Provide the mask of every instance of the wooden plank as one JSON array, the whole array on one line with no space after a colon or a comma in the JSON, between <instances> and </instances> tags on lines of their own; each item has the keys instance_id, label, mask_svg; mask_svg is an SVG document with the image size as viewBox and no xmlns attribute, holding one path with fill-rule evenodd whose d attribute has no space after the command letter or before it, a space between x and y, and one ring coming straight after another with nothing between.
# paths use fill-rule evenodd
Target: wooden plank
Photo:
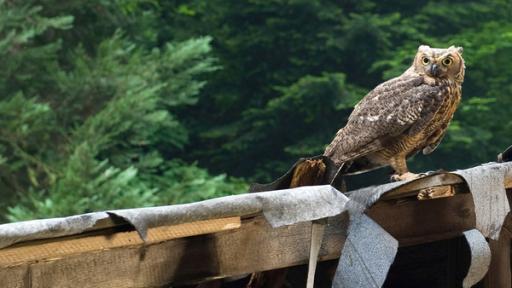
<instances>
[{"instance_id":1,"label":"wooden plank","mask_svg":"<svg viewBox=\"0 0 512 288\"><path fill-rule=\"evenodd\" d=\"M10 267L6 267L0 268L1 287L14 288L27 288L31 287L30 278L29 276L30 272L30 264L23 264L18 266Z\"/></svg>"},{"instance_id":2,"label":"wooden plank","mask_svg":"<svg viewBox=\"0 0 512 288\"><path fill-rule=\"evenodd\" d=\"M23 244L17 245L0 250L0 267L14 266L20 263L26 263L43 260L66 257L71 255L117 248L131 248L135 246L142 246L144 243L136 231L122 231L124 232L112 233L109 235L93 233L87 236L62 237L61 239L49 239L30 242L29 244ZM197 235L206 234L227 230L239 228L242 220L238 217L225 218L194 222L177 225L157 227L148 229L147 239L146 244L153 244L173 239Z\"/></svg>"},{"instance_id":3,"label":"wooden plank","mask_svg":"<svg viewBox=\"0 0 512 288\"><path fill-rule=\"evenodd\" d=\"M22 285L11 285L6 287L159 287L175 283L195 282L222 277L231 276L292 266L307 263L309 255L309 237L312 223L302 223L274 229L260 216L244 220L240 228L216 233L157 242L145 246L140 243L126 247L118 246L112 248L39 259L32 259L28 268L25 263L10 267L12 273L0 272L7 279L3 283L31 283L32 286ZM443 239L457 235L475 225L471 194L460 194L453 197L426 201L386 201L376 205L367 213L398 239L401 245L409 245L420 241L427 241ZM344 214L330 219L320 251L320 261L338 258L344 239L341 217L348 217ZM102 236L111 239L118 237L114 234ZM67 240L59 239L60 246ZM31 245L42 245L40 242Z\"/></svg>"},{"instance_id":4,"label":"wooden plank","mask_svg":"<svg viewBox=\"0 0 512 288\"><path fill-rule=\"evenodd\" d=\"M471 194L467 193L463 193L447 198L440 198L426 201L408 200L381 201L376 204L366 213L389 233L399 240L400 246L406 246L446 239L460 235L461 232L475 227L475 216L473 200Z\"/></svg>"},{"instance_id":5,"label":"wooden plank","mask_svg":"<svg viewBox=\"0 0 512 288\"><path fill-rule=\"evenodd\" d=\"M489 244L491 249L491 263L489 269L489 271L484 280L484 287L489 288L512 288L511 261L512 223L512 221L510 213L506 219L498 240L489 240Z\"/></svg>"},{"instance_id":6,"label":"wooden plank","mask_svg":"<svg viewBox=\"0 0 512 288\"><path fill-rule=\"evenodd\" d=\"M142 247L123 248L104 250L99 253L90 252L32 264L29 282L35 287L159 287L177 281L188 281L248 273L255 269L266 270L291 265L302 264L308 255L310 222L276 229L272 229L262 217L246 220L240 229L207 235L176 239ZM340 251L342 242L341 228L334 225L341 221L336 221L329 228L331 239L323 244L321 255L326 256L329 251Z\"/></svg>"}]
</instances>

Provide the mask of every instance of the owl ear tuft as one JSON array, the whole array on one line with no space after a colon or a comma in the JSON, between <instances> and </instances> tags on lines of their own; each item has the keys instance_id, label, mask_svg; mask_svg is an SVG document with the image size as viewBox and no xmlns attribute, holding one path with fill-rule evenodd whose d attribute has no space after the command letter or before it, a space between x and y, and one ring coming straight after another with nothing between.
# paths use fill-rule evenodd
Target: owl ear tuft
<instances>
[{"instance_id":1,"label":"owl ear tuft","mask_svg":"<svg viewBox=\"0 0 512 288\"><path fill-rule=\"evenodd\" d=\"M456 47L452 45L453 46L451 46L447 49L452 50L456 50L461 56L463 52L463 47Z\"/></svg>"},{"instance_id":2,"label":"owl ear tuft","mask_svg":"<svg viewBox=\"0 0 512 288\"><path fill-rule=\"evenodd\" d=\"M430 46L426 45L421 45L418 47L418 51L424 51L430 49Z\"/></svg>"}]
</instances>

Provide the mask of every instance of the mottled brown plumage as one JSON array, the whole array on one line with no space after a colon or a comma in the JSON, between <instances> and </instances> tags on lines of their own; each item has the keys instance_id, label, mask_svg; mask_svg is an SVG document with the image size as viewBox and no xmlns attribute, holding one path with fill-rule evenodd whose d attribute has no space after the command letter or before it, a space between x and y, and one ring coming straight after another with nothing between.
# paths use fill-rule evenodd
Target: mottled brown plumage
<instances>
[{"instance_id":1,"label":"mottled brown plumage","mask_svg":"<svg viewBox=\"0 0 512 288\"><path fill-rule=\"evenodd\" d=\"M394 179L401 180L417 176L408 171L406 164L406 158L421 150L426 154L431 153L441 141L461 99L461 87L464 76L464 61L462 57L462 47L452 47L445 49L437 49L422 45L418 50L412 65L401 75L379 85L359 102L350 116L347 125L338 131L334 139L326 149L324 155L330 158L338 165L345 163L373 168L386 165L390 165L395 171Z\"/></svg>"}]
</instances>

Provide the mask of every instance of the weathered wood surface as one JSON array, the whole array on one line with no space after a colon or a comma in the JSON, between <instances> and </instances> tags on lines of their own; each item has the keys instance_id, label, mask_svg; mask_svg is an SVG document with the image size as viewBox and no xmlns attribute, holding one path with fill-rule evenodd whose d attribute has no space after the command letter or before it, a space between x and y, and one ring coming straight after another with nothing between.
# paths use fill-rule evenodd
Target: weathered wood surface
<instances>
[{"instance_id":1,"label":"weathered wood surface","mask_svg":"<svg viewBox=\"0 0 512 288\"><path fill-rule=\"evenodd\" d=\"M404 202L399 200L395 201L381 201L375 205L366 213L389 233L399 240L400 246L406 246L446 239L459 235L464 231L474 227L475 225L475 213L471 195L467 193L463 193L447 198L443 198L425 201L420 201L412 200Z\"/></svg>"},{"instance_id":2,"label":"weathered wood surface","mask_svg":"<svg viewBox=\"0 0 512 288\"><path fill-rule=\"evenodd\" d=\"M171 240L146 246L139 245L126 248L121 248L74 254L56 259L33 261L29 264L18 265L13 267L0 269L0 279L7 280L8 287L158 287L177 281L191 281L200 279L242 274L248 272L265 270L292 265L302 264L308 255L308 237L311 227L310 223L306 223L273 229L260 217L245 220L239 229L212 234ZM329 239L323 243L321 255L325 257L336 257L331 251L340 251L343 238L338 225L342 222L337 219L328 228ZM31 283L31 286L23 283Z\"/></svg>"},{"instance_id":3,"label":"weathered wood surface","mask_svg":"<svg viewBox=\"0 0 512 288\"><path fill-rule=\"evenodd\" d=\"M484 281L486 288L508 288L512 287L511 270L511 245L512 237L510 221L509 221L503 228L498 240L490 240L489 243L491 250L491 262L488 273Z\"/></svg>"},{"instance_id":4,"label":"weathered wood surface","mask_svg":"<svg viewBox=\"0 0 512 288\"><path fill-rule=\"evenodd\" d=\"M505 220L500 236L498 240L490 240L489 243L491 250L491 263L489 269L489 271L484 280L484 286L487 288L512 288L512 248L512 216L510 213ZM510 203L512 203L512 189L507 189L507 197Z\"/></svg>"},{"instance_id":5,"label":"weathered wood surface","mask_svg":"<svg viewBox=\"0 0 512 288\"><path fill-rule=\"evenodd\" d=\"M141 247L144 243L136 231L118 231L111 229L101 232L95 232L84 235L71 236L54 239L49 239L34 241L27 244L15 245L11 247L0 249L0 267L13 266L20 264L34 262L45 259L49 259L66 257L70 255L120 248L128 248ZM240 216L224 218L180 224L178 225L149 228L147 235L146 245L156 244L168 240L212 233L239 228L241 224Z\"/></svg>"},{"instance_id":6,"label":"weathered wood surface","mask_svg":"<svg viewBox=\"0 0 512 288\"><path fill-rule=\"evenodd\" d=\"M309 237L312 223L303 223L272 229L261 216L244 220L240 228L211 234L170 240L144 246L140 244L110 249L91 250L81 253L70 251L69 255L61 254L57 257L50 257L12 266L4 263L0 271L0 279L4 279L5 287L158 287L178 282L191 282L292 266L307 263L309 254ZM471 194L461 194L453 197L426 201L388 201L377 204L367 213L399 240L401 245L409 245L423 241L430 241L452 237L474 226ZM330 219L320 253L320 260L336 259L345 240L340 226L342 222L340 216ZM54 239L63 245L67 241L72 241L74 237ZM30 247L35 244L27 243L16 247ZM111 234L102 236L106 239L116 237Z\"/></svg>"}]
</instances>

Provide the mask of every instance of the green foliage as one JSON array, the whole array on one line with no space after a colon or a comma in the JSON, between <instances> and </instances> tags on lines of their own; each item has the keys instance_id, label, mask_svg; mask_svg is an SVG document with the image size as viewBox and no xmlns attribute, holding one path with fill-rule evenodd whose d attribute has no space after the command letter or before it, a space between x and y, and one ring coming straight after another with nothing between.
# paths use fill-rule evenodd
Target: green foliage
<instances>
[{"instance_id":1,"label":"green foliage","mask_svg":"<svg viewBox=\"0 0 512 288\"><path fill-rule=\"evenodd\" d=\"M64 31L74 32L100 24L93 21L97 17L91 17L91 22L72 23L73 15L43 17L46 7L34 7L0 2L3 19L9 19L0 32L5 37L0 47L3 62L8 69L2 70L0 102L0 179L5 206L10 206L4 216L11 221L67 215L99 210L179 203L245 191L245 182L222 175L211 177L206 170L180 160L180 155L188 141L188 132L173 110L197 103L199 90L205 85L203 74L217 70L214 59L209 56L211 37L199 37L174 43L166 43L160 47L139 45L119 29L111 29L111 33L97 35L93 43L74 42L74 35L66 35ZM26 17L33 19L32 26L18 20ZM61 39L51 37L58 28ZM107 1L104 8L108 10L111 4Z\"/></svg>"},{"instance_id":2,"label":"green foliage","mask_svg":"<svg viewBox=\"0 0 512 288\"><path fill-rule=\"evenodd\" d=\"M277 0L223 1L219 0L41 1L0 1L0 145L0 194L4 219L15 220L64 215L96 210L190 202L245 191L249 181L269 181L281 174L299 157L320 154L338 129L343 126L355 103L376 85L403 72L420 44L443 47L462 45L467 66L462 103L445 139L434 154L413 159L413 170L453 169L493 160L498 153L510 144L508 136L512 134L512 69L512 3L505 0L462 1L424 0L419 1Z\"/></svg>"}]
</instances>

